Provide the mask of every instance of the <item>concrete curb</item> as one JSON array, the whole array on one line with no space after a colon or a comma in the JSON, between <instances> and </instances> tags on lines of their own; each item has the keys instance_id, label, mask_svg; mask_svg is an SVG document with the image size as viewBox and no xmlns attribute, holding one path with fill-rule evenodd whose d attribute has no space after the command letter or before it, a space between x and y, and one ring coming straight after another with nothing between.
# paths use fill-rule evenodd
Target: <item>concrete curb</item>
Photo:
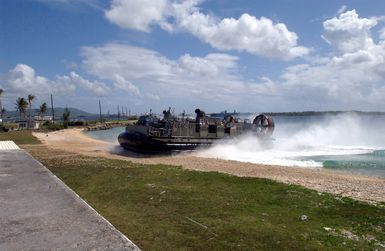
<instances>
[{"instance_id":1,"label":"concrete curb","mask_svg":"<svg viewBox=\"0 0 385 251\"><path fill-rule=\"evenodd\" d=\"M138 249L132 249L134 250L140 250L129 238L113 226L113 224L111 223L105 218L100 214L91 206L74 191L69 187L59 178L46 167L41 163L34 158L31 154L24 150L20 150L23 151L32 158L32 159L36 161L38 165L47 170L62 186L68 190L74 195L83 203L94 213L99 217L106 223L115 231L119 233L123 239L130 243Z\"/></svg>"},{"instance_id":2,"label":"concrete curb","mask_svg":"<svg viewBox=\"0 0 385 251\"><path fill-rule=\"evenodd\" d=\"M24 150L0 150L0 250L141 250L136 245L117 229L45 166Z\"/></svg>"}]
</instances>

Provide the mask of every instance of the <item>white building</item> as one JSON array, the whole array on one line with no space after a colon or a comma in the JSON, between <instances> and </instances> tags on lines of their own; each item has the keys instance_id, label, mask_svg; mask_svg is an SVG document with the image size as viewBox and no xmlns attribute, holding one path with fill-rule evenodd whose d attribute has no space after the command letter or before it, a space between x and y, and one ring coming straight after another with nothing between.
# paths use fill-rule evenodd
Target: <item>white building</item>
<instances>
[{"instance_id":1,"label":"white building","mask_svg":"<svg viewBox=\"0 0 385 251\"><path fill-rule=\"evenodd\" d=\"M39 129L42 124L48 121L52 121L52 116L35 116L29 120L26 118L16 121L17 124L18 122L19 129Z\"/></svg>"}]
</instances>

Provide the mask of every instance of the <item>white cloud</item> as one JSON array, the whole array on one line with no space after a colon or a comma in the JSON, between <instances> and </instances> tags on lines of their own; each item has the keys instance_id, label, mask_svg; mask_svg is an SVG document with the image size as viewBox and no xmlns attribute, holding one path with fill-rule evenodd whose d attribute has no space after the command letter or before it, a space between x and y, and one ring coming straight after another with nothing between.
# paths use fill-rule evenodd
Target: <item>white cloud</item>
<instances>
[{"instance_id":1,"label":"white cloud","mask_svg":"<svg viewBox=\"0 0 385 251\"><path fill-rule=\"evenodd\" d=\"M212 102L213 105L218 103L235 105L241 103L245 96L255 92L255 85L260 84L255 82L245 82L237 73L238 66L237 64L238 58L227 54L209 54L204 57L196 57L186 54L175 60L169 59L154 51L125 44L110 43L99 47L86 47L82 48L83 66L87 71L90 74L109 81L116 81L116 76L119 76L126 81L130 83L135 83L136 88L140 89L140 96L136 99L141 99L145 97L166 102L170 102L177 99L197 104L204 102Z\"/></svg>"},{"instance_id":2,"label":"white cloud","mask_svg":"<svg viewBox=\"0 0 385 251\"><path fill-rule=\"evenodd\" d=\"M213 77L223 72L223 70L235 68L236 66L237 57L225 54L210 54L203 58L201 57L193 57L188 54L186 54L179 58L179 65L185 72L190 73L197 74L203 76L211 76Z\"/></svg>"},{"instance_id":3,"label":"white cloud","mask_svg":"<svg viewBox=\"0 0 385 251\"><path fill-rule=\"evenodd\" d=\"M160 96L159 96L155 94L147 93L146 96L147 97L153 100L159 101L161 99Z\"/></svg>"},{"instance_id":4,"label":"white cloud","mask_svg":"<svg viewBox=\"0 0 385 251\"><path fill-rule=\"evenodd\" d=\"M233 50L245 51L257 55L264 56L270 58L279 58L287 60L303 56L309 53L309 49L301 46L297 46L298 37L294 32L290 32L284 23L274 24L270 19L263 17L259 19L248 14L244 14L238 19L230 18L226 18L216 23L213 18L198 12L196 12L186 16L181 20L180 25L204 42L208 43L215 48L225 50Z\"/></svg>"},{"instance_id":5,"label":"white cloud","mask_svg":"<svg viewBox=\"0 0 385 251\"><path fill-rule=\"evenodd\" d=\"M239 58L234 56L222 53L212 53L202 57L186 54L172 60L155 51L122 43L111 43L100 46L89 46L81 48L82 64L78 67L97 80L88 80L73 71L66 75L57 77L51 80L36 74L34 69L21 63L4 75L0 83L7 93L17 93L24 96L29 93L39 93L73 94L78 88L94 95L102 95L106 93L115 98L110 102L131 103L142 107L138 109L151 108L162 110L166 107L176 105L185 108L199 106L217 110L232 108L244 110L278 110L337 109L382 110L385 105L385 37L380 35L380 41L375 42L370 33L377 23L376 17L362 18L353 9L324 22L324 37L332 47L338 49L334 55L310 57L306 64L293 65L284 69L283 74L277 77L263 76L255 80L246 80L240 73ZM208 25L198 27L219 27L221 22L209 19ZM228 21L233 25L241 27L241 18ZM262 21L249 16L252 22ZM190 9L191 5L181 9ZM379 32L384 35L384 28ZM247 31L250 25L245 25ZM239 30L235 29L227 34ZM239 28L241 33L246 32Z\"/></svg>"},{"instance_id":6,"label":"white cloud","mask_svg":"<svg viewBox=\"0 0 385 251\"><path fill-rule=\"evenodd\" d=\"M105 11L105 15L107 19L121 27L124 28L136 29L141 31L148 32L150 31L150 25L158 23L164 23L168 4L168 0L139 0L141 1L133 0L112 0L111 6L109 10Z\"/></svg>"},{"instance_id":7,"label":"white cloud","mask_svg":"<svg viewBox=\"0 0 385 251\"><path fill-rule=\"evenodd\" d=\"M379 31L379 35L380 39L385 40L385 27L383 28Z\"/></svg>"},{"instance_id":8,"label":"white cloud","mask_svg":"<svg viewBox=\"0 0 385 251\"><path fill-rule=\"evenodd\" d=\"M367 49L373 45L373 40L370 33L370 29L375 26L377 22L376 18L360 18L354 9L341 14L339 17L335 17L324 22L323 26L325 30L323 37L327 42L341 52L341 53L354 52L360 49Z\"/></svg>"},{"instance_id":9,"label":"white cloud","mask_svg":"<svg viewBox=\"0 0 385 251\"><path fill-rule=\"evenodd\" d=\"M42 94L46 95L52 93L52 94L69 95L73 94L76 88L73 83L61 83L53 81L41 76L37 76L34 69L28 65L22 64L18 64L5 75L3 81L4 85L3 87L6 91L8 93L15 95L26 95L30 93L37 95Z\"/></svg>"},{"instance_id":10,"label":"white cloud","mask_svg":"<svg viewBox=\"0 0 385 251\"><path fill-rule=\"evenodd\" d=\"M156 52L138 47L122 44L112 43L99 47L83 47L81 50L81 54L84 58L83 63L89 73L98 77L101 79L116 81L116 77L117 75L129 80L133 83L135 83L134 79L142 79L146 78L150 79L154 77L166 77L172 73L173 65L175 63Z\"/></svg>"},{"instance_id":11,"label":"white cloud","mask_svg":"<svg viewBox=\"0 0 385 251\"><path fill-rule=\"evenodd\" d=\"M148 98L154 93L166 107L173 100L183 100L183 103L196 104L208 103L212 107L239 107L243 109L254 110L257 103L260 110L281 110L332 109L377 109L385 104L385 47L385 40L374 43L370 32L376 23L374 18L360 18L354 10L342 14L337 18L333 18L325 21L325 34L330 44L338 49L338 54L326 57L322 56L310 57L307 64L294 65L285 69L282 75L274 79L264 76L256 80L246 80L239 73L238 58L227 54L209 54L204 57L196 57L189 54L185 54L175 60L167 58L157 52L125 44L110 43L99 47L86 47L82 48L83 63L89 74L93 74L99 78L112 81L117 74L131 83L135 83L141 94ZM353 41L350 33L361 38Z\"/></svg>"},{"instance_id":12,"label":"white cloud","mask_svg":"<svg viewBox=\"0 0 385 251\"><path fill-rule=\"evenodd\" d=\"M346 11L347 7L346 5L342 5L337 12L337 16L338 15Z\"/></svg>"},{"instance_id":13,"label":"white cloud","mask_svg":"<svg viewBox=\"0 0 385 251\"><path fill-rule=\"evenodd\" d=\"M281 78L281 93L285 93L286 97L291 97L295 100L300 100L302 105L309 104L310 107L319 107L319 109L351 109L381 109L385 104L385 41L383 40L376 43L372 39L370 31L377 23L375 18L360 18L354 10L343 13L337 18L333 18L324 22L325 32L324 38L333 46L338 49L338 54L329 58L325 58L320 62L312 64L305 64L292 66L287 68Z\"/></svg>"},{"instance_id":14,"label":"white cloud","mask_svg":"<svg viewBox=\"0 0 385 251\"><path fill-rule=\"evenodd\" d=\"M94 80L95 81L87 80L75 72L70 72L69 75L57 76L51 80L45 77L36 75L35 70L30 66L23 64L18 64L1 78L3 84L1 87L8 93L14 96L24 96L31 93L35 95L45 95L53 94L57 96L62 96L75 95L75 92L79 89L86 91L86 93L100 97L112 95L115 90L124 90L128 92L137 93L137 88L122 78L116 77L115 82L109 85L103 82Z\"/></svg>"},{"instance_id":15,"label":"white cloud","mask_svg":"<svg viewBox=\"0 0 385 251\"><path fill-rule=\"evenodd\" d=\"M109 10L105 12L106 16L111 22L116 24L123 28L135 29L142 31L149 32L152 25L158 25L162 28L170 32L181 31L188 31L202 41L209 44L216 49L245 51L249 53L270 58L277 58L287 60L308 55L309 49L305 47L297 45L298 36L295 33L288 30L285 24L281 23L274 24L270 19L263 17L259 19L248 14L241 15L239 19L229 18L225 18L221 20L216 16L202 13L197 6L201 1L193 0L184 1L168 0L154 0L150 1L128 0L113 0Z\"/></svg>"},{"instance_id":16,"label":"white cloud","mask_svg":"<svg viewBox=\"0 0 385 251\"><path fill-rule=\"evenodd\" d=\"M129 81L127 80L123 77L117 74L116 73L115 78L114 87L117 89L123 90L134 94L139 95L140 93L139 89L133 84Z\"/></svg>"},{"instance_id":17,"label":"white cloud","mask_svg":"<svg viewBox=\"0 0 385 251\"><path fill-rule=\"evenodd\" d=\"M24 64L19 64L4 74L0 74L0 89L3 89L5 94L2 99L4 105L7 109L11 110L14 105L14 101L19 97L25 97L29 94L35 95L37 99L34 104L42 102L49 102L50 93L54 96L55 102L55 106L74 106L96 112L95 104L97 103L97 99L103 99L103 97L115 97L112 99L105 99L103 103L116 105L116 102L121 102L117 104L126 104L127 100L131 103L131 97L140 97L139 89L129 81L123 77L116 74L108 81L90 80L85 78L76 72L71 72L65 75L58 75L51 79L37 75L33 68ZM152 100L158 100L161 98L153 93L147 93L146 98Z\"/></svg>"},{"instance_id":18,"label":"white cloud","mask_svg":"<svg viewBox=\"0 0 385 251\"><path fill-rule=\"evenodd\" d=\"M97 81L92 81L85 79L76 73L74 72L70 72L69 76L57 76L56 82L62 85L73 85L78 86L83 89L87 91L89 93L99 96L107 96L111 91L111 90L105 83Z\"/></svg>"}]
</instances>

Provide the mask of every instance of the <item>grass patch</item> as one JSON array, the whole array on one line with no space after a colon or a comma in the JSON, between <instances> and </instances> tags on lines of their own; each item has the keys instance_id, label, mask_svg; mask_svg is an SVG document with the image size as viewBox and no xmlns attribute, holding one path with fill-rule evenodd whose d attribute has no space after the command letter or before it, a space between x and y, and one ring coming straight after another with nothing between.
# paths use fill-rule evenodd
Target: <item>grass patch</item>
<instances>
[{"instance_id":1,"label":"grass patch","mask_svg":"<svg viewBox=\"0 0 385 251\"><path fill-rule=\"evenodd\" d=\"M32 135L32 131L28 130L23 130L21 131L14 131L4 132L0 133L0 141L12 140L13 141L18 145L29 144L40 144L41 142L36 138Z\"/></svg>"},{"instance_id":2,"label":"grass patch","mask_svg":"<svg viewBox=\"0 0 385 251\"><path fill-rule=\"evenodd\" d=\"M373 205L345 198L336 197L329 194L320 194L314 191L293 185L287 185L264 179L237 177L214 172L201 172L184 170L178 167L163 165L142 165L124 161L87 157L79 155L70 156L66 153L33 147L28 148L31 153L142 249L147 250L285 250L364 250L385 249L385 204ZM306 215L308 220L300 220L301 215Z\"/></svg>"}]
</instances>

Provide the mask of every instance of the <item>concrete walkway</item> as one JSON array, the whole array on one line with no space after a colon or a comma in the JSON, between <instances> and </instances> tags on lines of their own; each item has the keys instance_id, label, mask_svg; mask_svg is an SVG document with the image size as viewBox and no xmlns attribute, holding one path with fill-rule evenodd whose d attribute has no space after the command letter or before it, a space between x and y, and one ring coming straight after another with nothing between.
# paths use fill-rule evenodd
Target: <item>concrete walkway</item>
<instances>
[{"instance_id":1,"label":"concrete walkway","mask_svg":"<svg viewBox=\"0 0 385 251\"><path fill-rule=\"evenodd\" d=\"M23 150L0 150L0 250L120 250L139 250L136 246L102 217L47 169Z\"/></svg>"}]
</instances>

